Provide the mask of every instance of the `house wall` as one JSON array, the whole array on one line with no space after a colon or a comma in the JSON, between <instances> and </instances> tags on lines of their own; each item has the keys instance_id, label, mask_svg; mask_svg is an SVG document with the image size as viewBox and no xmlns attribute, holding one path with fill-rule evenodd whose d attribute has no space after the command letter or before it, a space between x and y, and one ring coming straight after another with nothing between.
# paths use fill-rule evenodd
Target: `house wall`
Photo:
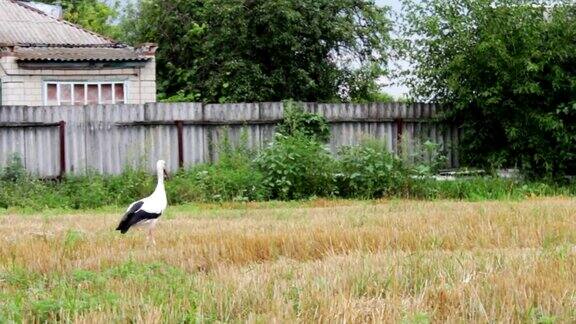
<instances>
[{"instance_id":1,"label":"house wall","mask_svg":"<svg viewBox=\"0 0 576 324\"><path fill-rule=\"evenodd\" d=\"M73 70L66 70L24 69L19 67L14 56L2 56L0 60L1 98L0 105L16 105L39 106L44 105L44 81L94 81L98 82L115 81L128 81L126 103L133 104L141 104L156 101L155 61L153 57L143 68L115 69Z\"/></svg>"}]
</instances>

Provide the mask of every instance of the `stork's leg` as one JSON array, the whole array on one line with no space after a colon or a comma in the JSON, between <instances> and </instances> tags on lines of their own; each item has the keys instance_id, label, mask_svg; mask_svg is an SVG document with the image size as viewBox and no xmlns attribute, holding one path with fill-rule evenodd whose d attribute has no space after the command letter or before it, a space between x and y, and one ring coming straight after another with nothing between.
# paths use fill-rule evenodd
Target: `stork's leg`
<instances>
[{"instance_id":1,"label":"stork's leg","mask_svg":"<svg viewBox=\"0 0 576 324\"><path fill-rule=\"evenodd\" d=\"M149 227L148 232L147 238L148 240L148 244L151 245L152 243L152 231Z\"/></svg>"},{"instance_id":2,"label":"stork's leg","mask_svg":"<svg viewBox=\"0 0 576 324\"><path fill-rule=\"evenodd\" d=\"M155 238L154 240L153 233L153 227L150 227L148 230L148 235L149 243L153 244L151 245L156 245Z\"/></svg>"}]
</instances>

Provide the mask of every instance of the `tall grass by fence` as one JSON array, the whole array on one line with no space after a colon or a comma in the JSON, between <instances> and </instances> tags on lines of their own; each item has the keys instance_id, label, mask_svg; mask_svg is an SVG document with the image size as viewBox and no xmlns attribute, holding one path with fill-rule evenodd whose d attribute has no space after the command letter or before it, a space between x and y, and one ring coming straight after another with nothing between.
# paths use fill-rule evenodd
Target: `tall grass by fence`
<instances>
[{"instance_id":1,"label":"tall grass by fence","mask_svg":"<svg viewBox=\"0 0 576 324\"><path fill-rule=\"evenodd\" d=\"M42 177L54 177L66 173L81 174L89 170L110 174L118 174L127 166L152 168L156 159L166 159L169 171L201 163L213 161L218 158L217 145L227 138L233 143L238 142L243 135L249 147L260 148L273 138L275 125L283 119L283 103L271 103L207 104L195 103L156 103L139 105L62 106L54 107L0 106L0 167L4 167L11 155L18 154L29 172ZM440 144L446 150L449 168L458 166L457 146L458 142L458 129L453 125L443 124L436 121L436 106L429 104L338 104L304 103L306 110L326 117L331 127L330 150L336 152L342 145L356 145L366 138L377 138L385 141L390 151L409 155L417 151L420 144L427 140Z\"/></svg>"}]
</instances>

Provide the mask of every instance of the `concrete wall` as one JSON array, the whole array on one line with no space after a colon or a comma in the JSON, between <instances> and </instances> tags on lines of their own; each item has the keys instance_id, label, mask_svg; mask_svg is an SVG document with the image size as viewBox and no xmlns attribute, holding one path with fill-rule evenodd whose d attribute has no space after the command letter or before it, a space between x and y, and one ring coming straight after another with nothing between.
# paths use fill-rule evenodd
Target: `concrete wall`
<instances>
[{"instance_id":1,"label":"concrete wall","mask_svg":"<svg viewBox=\"0 0 576 324\"><path fill-rule=\"evenodd\" d=\"M99 82L112 81L128 81L127 92L127 104L142 104L156 101L155 59L150 60L143 68L115 69L73 70L24 69L19 67L14 56L0 56L1 105L16 105L39 106L44 105L44 81L95 81Z\"/></svg>"}]
</instances>

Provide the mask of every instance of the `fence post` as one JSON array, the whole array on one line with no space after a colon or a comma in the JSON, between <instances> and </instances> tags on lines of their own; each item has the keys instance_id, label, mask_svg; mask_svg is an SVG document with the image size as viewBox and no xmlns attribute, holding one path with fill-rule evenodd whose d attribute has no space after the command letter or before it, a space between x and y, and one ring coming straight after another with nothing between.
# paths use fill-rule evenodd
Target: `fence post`
<instances>
[{"instance_id":1,"label":"fence post","mask_svg":"<svg viewBox=\"0 0 576 324\"><path fill-rule=\"evenodd\" d=\"M60 171L59 176L61 180L64 176L66 172L66 153L65 136L66 122L64 121L60 121L59 124L59 141L60 163Z\"/></svg>"},{"instance_id":2,"label":"fence post","mask_svg":"<svg viewBox=\"0 0 576 324\"><path fill-rule=\"evenodd\" d=\"M184 166L184 157L183 128L183 121L181 120L176 120L175 122L177 129L178 149L178 164L179 168L183 168Z\"/></svg>"},{"instance_id":3,"label":"fence post","mask_svg":"<svg viewBox=\"0 0 576 324\"><path fill-rule=\"evenodd\" d=\"M395 121L397 133L396 135L397 143L397 153L399 156L402 152L402 146L401 148L402 140L404 123L402 118L396 118Z\"/></svg>"}]
</instances>

